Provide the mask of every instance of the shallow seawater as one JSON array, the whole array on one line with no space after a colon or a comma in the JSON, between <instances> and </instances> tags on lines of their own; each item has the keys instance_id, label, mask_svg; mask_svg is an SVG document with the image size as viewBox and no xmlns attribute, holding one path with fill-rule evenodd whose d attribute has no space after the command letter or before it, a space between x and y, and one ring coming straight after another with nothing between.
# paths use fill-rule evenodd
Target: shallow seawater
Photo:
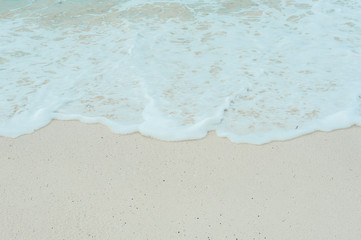
<instances>
[{"instance_id":1,"label":"shallow seawater","mask_svg":"<svg viewBox=\"0 0 361 240\"><path fill-rule=\"evenodd\" d=\"M327 131L361 124L361 20L361 1L339 0L221 0L215 1L191 0L155 1L133 0L114 1L108 0L2 0L0 6L0 135L14 137L31 132L46 125L53 119L76 119L86 122L105 124L115 132L124 134L138 131L145 135L165 140L184 140L204 137L208 131L215 130L219 136L227 137L234 142L263 143L275 140L284 140L319 130Z\"/></svg>"}]
</instances>

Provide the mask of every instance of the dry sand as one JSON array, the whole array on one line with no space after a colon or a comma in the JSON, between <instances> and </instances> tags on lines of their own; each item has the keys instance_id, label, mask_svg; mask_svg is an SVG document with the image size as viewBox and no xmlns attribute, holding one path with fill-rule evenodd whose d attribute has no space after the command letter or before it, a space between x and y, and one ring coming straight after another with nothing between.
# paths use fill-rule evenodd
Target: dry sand
<instances>
[{"instance_id":1,"label":"dry sand","mask_svg":"<svg viewBox=\"0 0 361 240\"><path fill-rule=\"evenodd\" d=\"M163 142L135 134L125 136L114 134L102 125L89 125L73 121L54 121L48 126L32 134L13 139L0 137L0 240L25 239L101 239L150 239L154 240L187 239L232 239L244 240L261 239L284 240L332 240L361 239L361 128L357 127L326 133L315 133L285 142L275 142L260 146L245 144L234 144L213 134L202 140L181 142Z\"/></svg>"}]
</instances>

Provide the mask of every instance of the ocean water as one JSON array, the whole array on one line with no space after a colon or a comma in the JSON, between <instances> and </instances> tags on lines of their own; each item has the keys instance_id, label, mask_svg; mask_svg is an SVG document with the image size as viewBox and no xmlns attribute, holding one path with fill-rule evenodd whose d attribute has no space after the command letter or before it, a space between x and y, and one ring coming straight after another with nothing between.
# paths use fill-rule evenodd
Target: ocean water
<instances>
[{"instance_id":1,"label":"ocean water","mask_svg":"<svg viewBox=\"0 0 361 240\"><path fill-rule=\"evenodd\" d=\"M159 139L172 141L203 138L210 131L215 130L218 136L229 138L232 142L243 142L259 144L275 140L285 140L318 130L328 131L361 124L361 1L351 0L156 0L0 0L0 136L15 137L29 133L46 125L53 119L69 120L74 119L89 123L102 123L115 132L121 134L136 132Z\"/></svg>"}]
</instances>

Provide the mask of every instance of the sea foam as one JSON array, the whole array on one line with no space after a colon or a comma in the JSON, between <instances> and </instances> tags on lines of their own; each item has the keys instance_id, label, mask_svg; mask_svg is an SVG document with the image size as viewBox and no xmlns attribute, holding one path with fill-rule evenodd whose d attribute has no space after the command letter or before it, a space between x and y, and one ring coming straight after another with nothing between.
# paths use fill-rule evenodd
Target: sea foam
<instances>
[{"instance_id":1,"label":"sea foam","mask_svg":"<svg viewBox=\"0 0 361 240\"><path fill-rule=\"evenodd\" d=\"M231 141L261 144L269 141L288 139L318 130L328 131L361 124L361 23L359 19L361 12L361 2L346 0L282 1L260 0L220 0L216 1L188 0L129 1L63 0L17 1L3 0L0 5L0 135L14 137L31 132L44 126L54 119L70 120L76 119L89 123L103 123L119 134L136 132L164 140L182 140L202 138L213 129L219 136L228 137Z\"/></svg>"}]
</instances>

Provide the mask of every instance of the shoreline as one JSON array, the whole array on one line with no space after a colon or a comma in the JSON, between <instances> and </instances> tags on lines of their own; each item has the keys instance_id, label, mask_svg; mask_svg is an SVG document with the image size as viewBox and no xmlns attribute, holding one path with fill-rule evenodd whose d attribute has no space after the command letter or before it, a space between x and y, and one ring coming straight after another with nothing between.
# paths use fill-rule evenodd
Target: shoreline
<instances>
[{"instance_id":1,"label":"shoreline","mask_svg":"<svg viewBox=\"0 0 361 240\"><path fill-rule=\"evenodd\" d=\"M361 191L359 187L361 180L361 126L329 132L317 132L285 141L276 141L262 145L236 144L211 132L204 139L174 142L166 142L137 134L121 135L113 133L105 126L98 124L86 124L76 121L55 121L31 134L13 138L0 137L0 194L0 222L2 229L0 239L178 239L357 239L361 234Z\"/></svg>"},{"instance_id":2,"label":"shoreline","mask_svg":"<svg viewBox=\"0 0 361 240\"><path fill-rule=\"evenodd\" d=\"M310 135L315 134L331 133L341 131L348 131L351 129L361 129L361 126L354 124L350 126L346 127L342 127L334 129L316 130L312 131L304 130L300 133L296 134L287 132L279 134L287 135L289 137L276 138L272 140L263 141L256 140L248 141L232 141L236 135L229 132L225 133L226 132L217 133L217 130L208 130L205 136L186 139L176 140L169 140L155 137L150 134L143 133L138 130L132 132L126 133L120 133L113 129L114 126L110 126L104 123L100 122L94 122L92 121L88 122L85 120L69 119L58 119L54 118L44 126L32 130L32 132L27 132L20 135L11 136L15 134L4 135L0 135L0 139L17 139L26 136L37 134L37 132L54 124L58 125L62 122L72 125L73 123L78 124L78 123L87 125L88 126L100 126L106 130L104 131L109 131L113 134L123 136L127 136L138 135L142 137L148 138L156 141L174 143L184 142L201 141L206 138L210 137L215 137L228 140L232 144L240 145L241 144L250 145L261 146L273 143L279 143L291 141L300 138ZM250 134L245 136L254 139L254 135ZM264 135L270 135L267 131ZM257 135L263 135L258 133Z\"/></svg>"}]
</instances>

